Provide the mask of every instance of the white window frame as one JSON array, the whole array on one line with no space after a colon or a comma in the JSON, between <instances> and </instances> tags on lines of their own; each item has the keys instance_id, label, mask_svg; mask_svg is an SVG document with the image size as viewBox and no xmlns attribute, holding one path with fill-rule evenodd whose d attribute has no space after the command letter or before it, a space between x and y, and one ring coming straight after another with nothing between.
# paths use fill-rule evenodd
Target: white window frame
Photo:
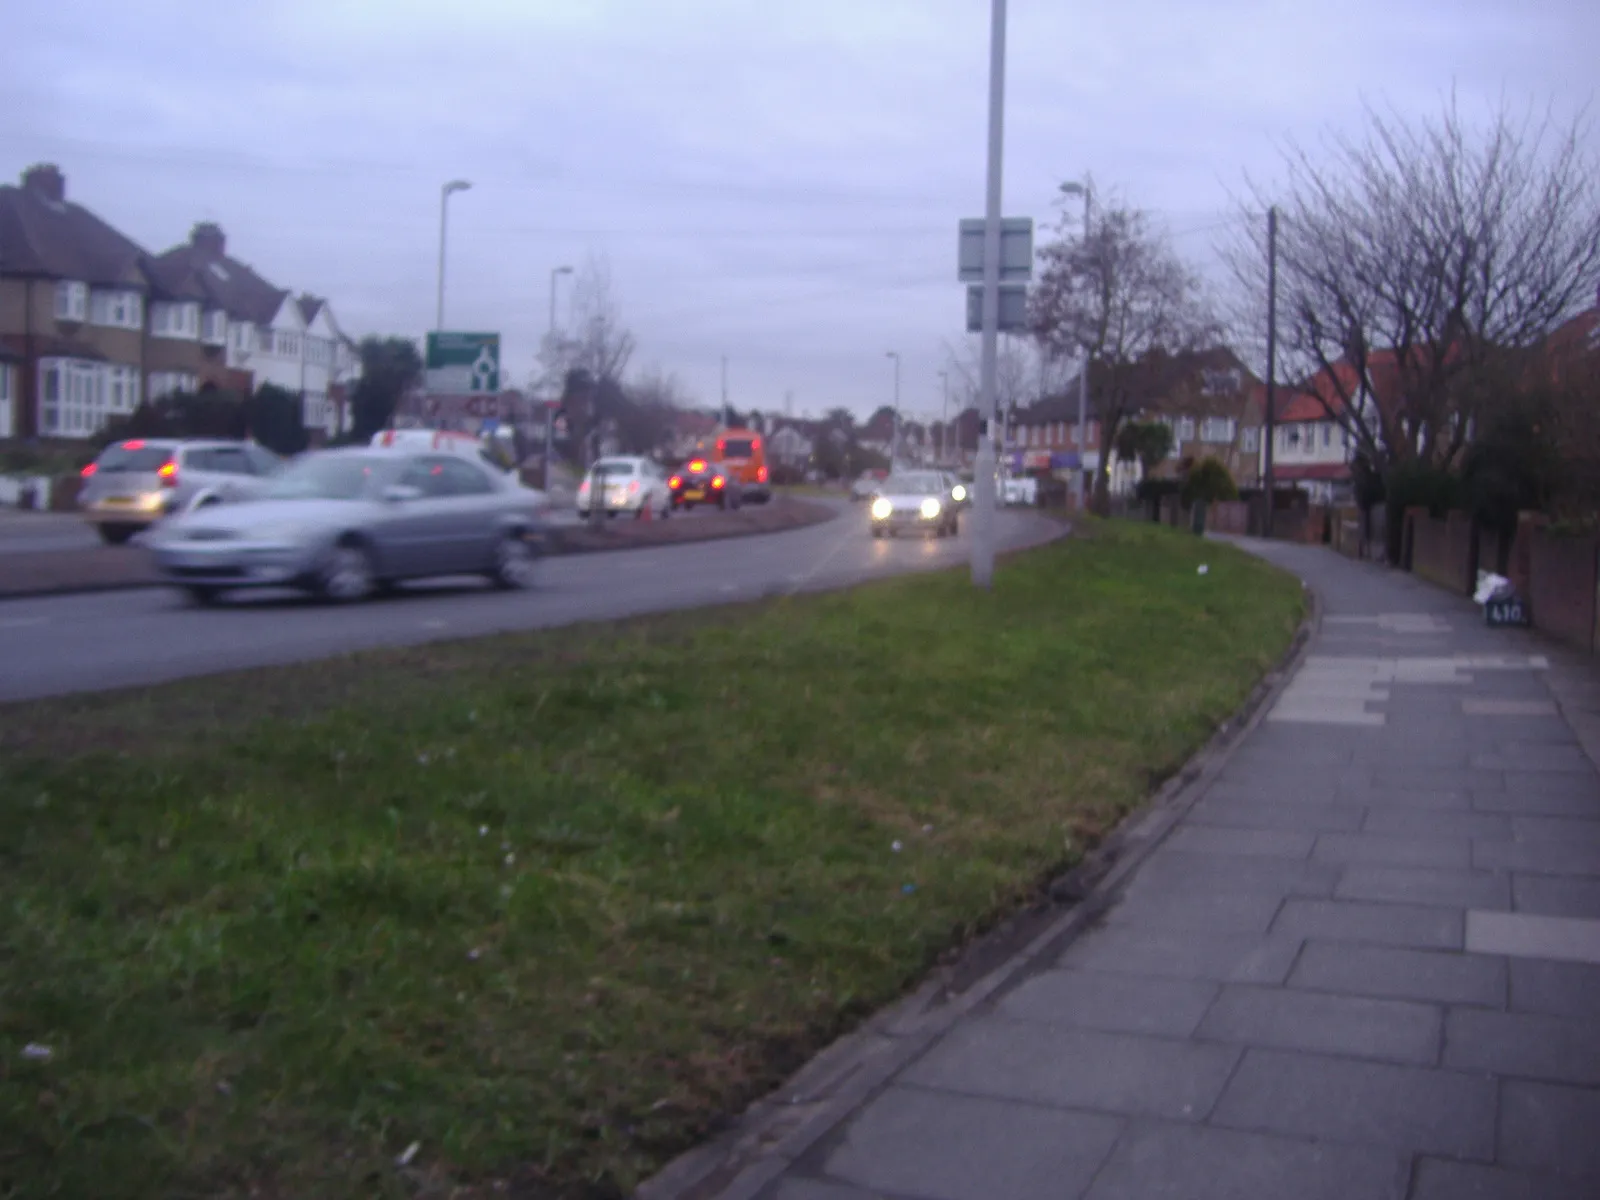
<instances>
[{"instance_id":1,"label":"white window frame","mask_svg":"<svg viewBox=\"0 0 1600 1200\"><path fill-rule=\"evenodd\" d=\"M10 363L0 362L0 438L9 438L15 436L16 422L15 418L14 397L16 390L12 384L13 370Z\"/></svg>"},{"instance_id":2,"label":"white window frame","mask_svg":"<svg viewBox=\"0 0 1600 1200\"><path fill-rule=\"evenodd\" d=\"M196 302L164 302L151 305L151 336L160 338L179 340L198 340L200 332L200 305Z\"/></svg>"},{"instance_id":3,"label":"white window frame","mask_svg":"<svg viewBox=\"0 0 1600 1200\"><path fill-rule=\"evenodd\" d=\"M38 431L41 436L80 439L92 437L103 425L109 413L106 407L106 374L104 364L78 359L53 357L38 360Z\"/></svg>"},{"instance_id":4,"label":"white window frame","mask_svg":"<svg viewBox=\"0 0 1600 1200\"><path fill-rule=\"evenodd\" d=\"M86 282L64 280L57 283L55 298L55 316L58 321L69 321L82 322L87 319L89 307L89 288Z\"/></svg>"},{"instance_id":5,"label":"white window frame","mask_svg":"<svg viewBox=\"0 0 1600 1200\"><path fill-rule=\"evenodd\" d=\"M1199 440L1209 444L1231 444L1235 439L1236 423L1231 417L1205 417L1200 423Z\"/></svg>"},{"instance_id":6,"label":"white window frame","mask_svg":"<svg viewBox=\"0 0 1600 1200\"><path fill-rule=\"evenodd\" d=\"M194 393L198 388L198 380L192 373L181 371L157 371L149 373L148 390L148 398L153 402L177 392L185 392Z\"/></svg>"},{"instance_id":7,"label":"white window frame","mask_svg":"<svg viewBox=\"0 0 1600 1200\"><path fill-rule=\"evenodd\" d=\"M330 408L327 394L320 392L306 391L302 398L302 424L305 429L328 431L329 427Z\"/></svg>"},{"instance_id":8,"label":"white window frame","mask_svg":"<svg viewBox=\"0 0 1600 1200\"><path fill-rule=\"evenodd\" d=\"M1240 440L1240 448L1245 453L1258 453L1260 443L1259 436L1260 432L1259 427L1247 426L1241 431Z\"/></svg>"},{"instance_id":9,"label":"white window frame","mask_svg":"<svg viewBox=\"0 0 1600 1200\"><path fill-rule=\"evenodd\" d=\"M143 325L142 297L138 292L124 289L98 290L90 292L89 313L89 323L101 327L140 330Z\"/></svg>"},{"instance_id":10,"label":"white window frame","mask_svg":"<svg viewBox=\"0 0 1600 1200\"><path fill-rule=\"evenodd\" d=\"M228 324L227 315L223 310L215 309L203 313L201 320L201 340L210 345L225 346L228 339Z\"/></svg>"},{"instance_id":11,"label":"white window frame","mask_svg":"<svg viewBox=\"0 0 1600 1200\"><path fill-rule=\"evenodd\" d=\"M1184 443L1194 441L1196 428L1194 417L1182 416L1176 419L1175 428L1175 442L1180 445Z\"/></svg>"}]
</instances>

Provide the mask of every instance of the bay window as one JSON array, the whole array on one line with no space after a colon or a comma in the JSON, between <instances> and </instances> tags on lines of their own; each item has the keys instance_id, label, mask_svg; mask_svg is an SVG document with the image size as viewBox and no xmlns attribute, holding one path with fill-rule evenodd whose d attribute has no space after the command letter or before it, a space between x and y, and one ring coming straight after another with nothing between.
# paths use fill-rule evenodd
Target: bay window
<instances>
[{"instance_id":1,"label":"bay window","mask_svg":"<svg viewBox=\"0 0 1600 1200\"><path fill-rule=\"evenodd\" d=\"M86 438L97 432L107 416L104 364L69 358L46 358L39 361L39 387L38 430L41 436Z\"/></svg>"},{"instance_id":2,"label":"bay window","mask_svg":"<svg viewBox=\"0 0 1600 1200\"><path fill-rule=\"evenodd\" d=\"M228 325L227 314L221 310L210 310L204 314L201 334L202 340L211 345L226 345L228 332Z\"/></svg>"},{"instance_id":3,"label":"bay window","mask_svg":"<svg viewBox=\"0 0 1600 1200\"><path fill-rule=\"evenodd\" d=\"M151 306L151 335L157 337L190 340L197 340L200 330L200 307L198 303L188 302L156 303Z\"/></svg>"},{"instance_id":4,"label":"bay window","mask_svg":"<svg viewBox=\"0 0 1600 1200\"><path fill-rule=\"evenodd\" d=\"M150 372L148 393L150 401L154 401L178 392L195 392L198 387L197 378L192 374L180 371Z\"/></svg>"}]
</instances>

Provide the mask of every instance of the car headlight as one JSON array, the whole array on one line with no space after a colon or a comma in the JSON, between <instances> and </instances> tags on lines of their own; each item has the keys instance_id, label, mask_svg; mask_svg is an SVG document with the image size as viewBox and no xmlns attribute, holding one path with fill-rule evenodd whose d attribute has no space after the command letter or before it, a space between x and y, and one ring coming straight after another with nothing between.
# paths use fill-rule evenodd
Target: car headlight
<instances>
[{"instance_id":1,"label":"car headlight","mask_svg":"<svg viewBox=\"0 0 1600 1200\"><path fill-rule=\"evenodd\" d=\"M941 509L941 505L937 499L930 497L923 501L920 507L921 516L925 519L933 520L939 516Z\"/></svg>"},{"instance_id":2,"label":"car headlight","mask_svg":"<svg viewBox=\"0 0 1600 1200\"><path fill-rule=\"evenodd\" d=\"M879 497L873 501L870 512L873 518L879 520L886 520L892 515L893 505L887 498Z\"/></svg>"},{"instance_id":3,"label":"car headlight","mask_svg":"<svg viewBox=\"0 0 1600 1200\"><path fill-rule=\"evenodd\" d=\"M957 484L952 490L952 498L958 503L962 502L966 499L967 491L963 485Z\"/></svg>"}]
</instances>

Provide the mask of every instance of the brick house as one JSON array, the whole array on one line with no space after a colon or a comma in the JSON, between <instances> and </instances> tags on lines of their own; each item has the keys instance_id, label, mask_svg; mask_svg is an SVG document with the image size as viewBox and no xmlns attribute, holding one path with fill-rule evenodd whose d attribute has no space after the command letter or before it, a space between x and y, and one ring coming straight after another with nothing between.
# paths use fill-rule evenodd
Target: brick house
<instances>
[{"instance_id":1,"label":"brick house","mask_svg":"<svg viewBox=\"0 0 1600 1200\"><path fill-rule=\"evenodd\" d=\"M151 286L142 269L143 249L94 214L66 198L66 179L57 167L45 163L25 170L19 186L0 186L0 384L0 438L87 438L110 418L133 412L144 394L146 308Z\"/></svg>"}]
</instances>

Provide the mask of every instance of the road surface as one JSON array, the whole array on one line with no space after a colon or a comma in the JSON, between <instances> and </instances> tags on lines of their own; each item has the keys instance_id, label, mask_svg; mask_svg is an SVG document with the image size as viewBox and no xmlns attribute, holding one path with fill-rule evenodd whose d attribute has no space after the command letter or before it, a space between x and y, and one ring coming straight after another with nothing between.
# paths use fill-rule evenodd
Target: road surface
<instances>
[{"instance_id":1,"label":"road surface","mask_svg":"<svg viewBox=\"0 0 1600 1200\"><path fill-rule=\"evenodd\" d=\"M862 509L842 505L839 518L818 525L778 533L644 549L555 557L543 561L539 586L525 593L497 593L476 582L412 587L395 596L349 607L333 607L286 595L247 596L213 609L193 609L176 592L158 588L0 602L0 702L153 683L201 674L308 660L387 645L405 645L754 599L766 595L840 587L908 571L956 566L970 555L969 530L952 540L871 539ZM1001 550L1039 544L1061 533L1061 524L1032 512L999 512L997 530Z\"/></svg>"}]
</instances>

